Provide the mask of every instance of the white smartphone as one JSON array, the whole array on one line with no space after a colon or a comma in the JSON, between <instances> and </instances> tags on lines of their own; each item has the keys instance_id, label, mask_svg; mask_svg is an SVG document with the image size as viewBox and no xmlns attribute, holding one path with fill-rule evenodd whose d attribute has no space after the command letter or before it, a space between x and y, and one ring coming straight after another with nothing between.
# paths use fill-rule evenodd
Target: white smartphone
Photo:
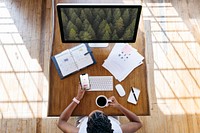
<instances>
[{"instance_id":1,"label":"white smartphone","mask_svg":"<svg viewBox=\"0 0 200 133\"><path fill-rule=\"evenodd\" d=\"M90 86L89 77L87 73L83 74L81 74L80 77L81 88L87 90L91 89L90 88Z\"/></svg>"}]
</instances>

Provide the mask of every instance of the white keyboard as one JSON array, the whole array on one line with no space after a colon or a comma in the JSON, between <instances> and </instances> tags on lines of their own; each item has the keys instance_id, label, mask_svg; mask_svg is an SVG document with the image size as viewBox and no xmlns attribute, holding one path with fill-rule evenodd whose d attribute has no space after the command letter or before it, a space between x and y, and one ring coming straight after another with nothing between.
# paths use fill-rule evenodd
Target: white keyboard
<instances>
[{"instance_id":1,"label":"white keyboard","mask_svg":"<svg viewBox=\"0 0 200 133\"><path fill-rule=\"evenodd\" d=\"M113 89L113 76L89 76L89 78L91 89L88 90L90 91L112 91Z\"/></svg>"}]
</instances>

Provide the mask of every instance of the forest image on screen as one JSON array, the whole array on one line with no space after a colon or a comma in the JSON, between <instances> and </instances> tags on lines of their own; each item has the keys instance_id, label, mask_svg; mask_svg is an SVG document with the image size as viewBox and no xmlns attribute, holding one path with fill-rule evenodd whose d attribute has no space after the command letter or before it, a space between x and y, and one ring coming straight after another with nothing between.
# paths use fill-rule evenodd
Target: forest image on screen
<instances>
[{"instance_id":1,"label":"forest image on screen","mask_svg":"<svg viewBox=\"0 0 200 133\"><path fill-rule=\"evenodd\" d=\"M129 40L129 41L133 40L134 33L137 16L138 9L136 8L87 8L83 8L79 7L81 8L61 8L62 28L64 35L64 39L67 40L77 41L80 40L84 40L88 41L93 40L101 41L108 40Z\"/></svg>"}]
</instances>

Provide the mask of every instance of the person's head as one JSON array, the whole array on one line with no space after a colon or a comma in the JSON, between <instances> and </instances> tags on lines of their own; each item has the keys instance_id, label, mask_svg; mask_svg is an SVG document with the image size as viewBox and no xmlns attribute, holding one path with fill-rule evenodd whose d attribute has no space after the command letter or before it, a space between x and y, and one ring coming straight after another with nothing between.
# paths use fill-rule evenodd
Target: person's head
<instances>
[{"instance_id":1,"label":"person's head","mask_svg":"<svg viewBox=\"0 0 200 133\"><path fill-rule=\"evenodd\" d=\"M87 125L87 133L113 133L112 125L111 124L109 119L107 118L109 117L102 112L100 111L94 111L89 115Z\"/></svg>"}]
</instances>

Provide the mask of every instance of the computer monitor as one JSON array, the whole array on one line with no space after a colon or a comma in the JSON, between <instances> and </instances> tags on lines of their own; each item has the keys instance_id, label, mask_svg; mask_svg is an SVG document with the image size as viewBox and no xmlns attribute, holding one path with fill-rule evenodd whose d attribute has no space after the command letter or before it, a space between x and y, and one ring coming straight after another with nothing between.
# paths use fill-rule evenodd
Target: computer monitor
<instances>
[{"instance_id":1,"label":"computer monitor","mask_svg":"<svg viewBox=\"0 0 200 133\"><path fill-rule=\"evenodd\" d=\"M92 4L66 3L57 4L57 9L59 25L60 27L61 39L63 43L82 43L97 44L101 46L106 45L109 43L135 43L136 39L140 17L142 6L140 5L136 5L114 4Z\"/></svg>"}]
</instances>

